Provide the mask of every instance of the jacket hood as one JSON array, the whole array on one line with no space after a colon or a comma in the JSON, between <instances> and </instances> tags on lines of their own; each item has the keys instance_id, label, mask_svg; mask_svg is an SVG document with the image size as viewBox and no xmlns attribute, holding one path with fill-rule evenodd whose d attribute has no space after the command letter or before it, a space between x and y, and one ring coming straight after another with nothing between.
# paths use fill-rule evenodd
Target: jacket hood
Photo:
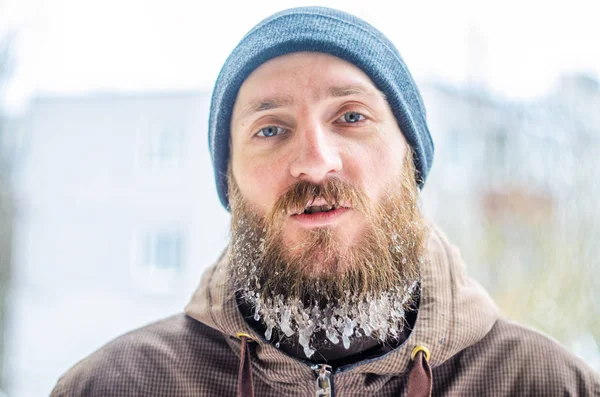
<instances>
[{"instance_id":1,"label":"jacket hood","mask_svg":"<svg viewBox=\"0 0 600 397\"><path fill-rule=\"evenodd\" d=\"M371 375L368 382L357 379L352 384L364 386L364 392L373 393L392 376L397 376L408 371L412 350L419 345L425 345L431 352L429 363L432 368L440 365L459 352L481 340L490 330L498 318L498 309L484 289L476 282L467 276L465 266L458 249L450 243L442 231L435 225L428 223L429 230L426 247L426 258L421 269L421 294L416 323L408 339L399 347L383 356L343 367L336 373L336 377L349 377L366 378L367 374ZM246 323L238 308L234 292L229 282L228 255L227 250L215 265L206 270L197 289L184 311L187 315L223 333L234 350L239 352L239 343L235 340L237 333L247 333L256 343L256 357L253 361L256 375L283 392L292 390L295 380L299 377L312 376L312 370L307 363L287 355L269 344ZM380 375L381 381L373 381L373 374Z\"/></svg>"}]
</instances>

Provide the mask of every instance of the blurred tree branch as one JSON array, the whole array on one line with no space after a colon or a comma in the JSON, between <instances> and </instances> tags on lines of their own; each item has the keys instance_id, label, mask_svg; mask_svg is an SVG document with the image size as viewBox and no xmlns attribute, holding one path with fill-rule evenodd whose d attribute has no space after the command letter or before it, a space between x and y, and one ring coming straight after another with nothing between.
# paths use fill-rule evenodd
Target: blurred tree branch
<instances>
[{"instance_id":1,"label":"blurred tree branch","mask_svg":"<svg viewBox=\"0 0 600 397\"><path fill-rule=\"evenodd\" d=\"M4 376L5 340L6 322L8 305L7 300L11 275L12 243L13 209L12 189L10 179L10 164L6 146L8 132L5 114L0 106L0 393L5 389ZM4 85L8 78L11 64L10 51L10 45L13 41L14 35L8 35L4 38L0 37L0 99L2 96Z\"/></svg>"}]
</instances>

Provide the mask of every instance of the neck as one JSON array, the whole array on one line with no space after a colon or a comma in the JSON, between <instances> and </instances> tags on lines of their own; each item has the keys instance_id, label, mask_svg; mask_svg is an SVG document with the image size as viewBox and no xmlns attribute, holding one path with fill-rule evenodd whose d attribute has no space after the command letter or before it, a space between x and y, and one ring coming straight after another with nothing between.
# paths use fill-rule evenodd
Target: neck
<instances>
[{"instance_id":1,"label":"neck","mask_svg":"<svg viewBox=\"0 0 600 397\"><path fill-rule=\"evenodd\" d=\"M313 336L320 342L313 356L309 358L304 353L303 347L299 344L297 336L282 339L272 338L269 343L290 356L315 363L326 363L334 367L338 367L358 362L368 358L378 357L390 351L403 344L408 338L416 320L420 296L416 296L414 306L406 313L405 324L398 337L384 342L372 336L368 337L364 335L355 338L347 350L342 343L335 344L329 341L323 330ZM267 328L263 322L254 319L254 311L250 304L241 299L236 294L239 309L245 320L259 335L264 335Z\"/></svg>"}]
</instances>

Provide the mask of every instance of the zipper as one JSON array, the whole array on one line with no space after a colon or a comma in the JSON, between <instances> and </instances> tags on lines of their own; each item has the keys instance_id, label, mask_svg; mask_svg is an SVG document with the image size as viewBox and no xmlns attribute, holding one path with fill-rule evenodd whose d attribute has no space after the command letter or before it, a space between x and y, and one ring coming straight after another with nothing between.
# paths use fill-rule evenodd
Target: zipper
<instances>
[{"instance_id":1,"label":"zipper","mask_svg":"<svg viewBox=\"0 0 600 397\"><path fill-rule=\"evenodd\" d=\"M322 364L312 365L311 367L317 376L316 383L316 397L333 397L332 369L331 365Z\"/></svg>"}]
</instances>

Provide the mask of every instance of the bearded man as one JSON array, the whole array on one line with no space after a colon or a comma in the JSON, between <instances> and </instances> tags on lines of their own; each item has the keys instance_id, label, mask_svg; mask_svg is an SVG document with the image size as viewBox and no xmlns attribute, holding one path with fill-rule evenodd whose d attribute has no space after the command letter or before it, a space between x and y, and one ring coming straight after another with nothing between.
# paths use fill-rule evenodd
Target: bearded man
<instances>
[{"instance_id":1,"label":"bearded man","mask_svg":"<svg viewBox=\"0 0 600 397\"><path fill-rule=\"evenodd\" d=\"M231 243L216 265L208 270L184 313L150 325L115 340L75 366L59 381L52 396L280 396L517 395L600 395L600 382L597 374L555 342L542 335L499 317L496 306L482 289L466 275L461 257L440 230L421 216L418 197L433 161L433 144L426 124L425 109L417 88L398 51L378 30L352 15L325 8L311 7L287 10L267 18L249 32L228 58L217 80L211 104L209 139L218 191L223 205L231 211Z\"/></svg>"}]
</instances>

